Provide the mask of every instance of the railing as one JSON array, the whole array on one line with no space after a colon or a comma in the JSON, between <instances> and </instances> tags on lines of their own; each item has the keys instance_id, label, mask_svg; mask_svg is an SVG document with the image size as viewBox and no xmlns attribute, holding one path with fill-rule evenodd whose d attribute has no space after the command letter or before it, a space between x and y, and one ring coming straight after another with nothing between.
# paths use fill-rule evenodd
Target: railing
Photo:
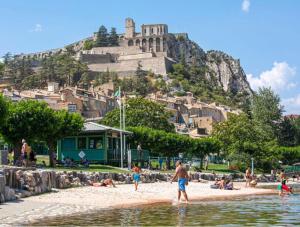
<instances>
[{"instance_id":1,"label":"railing","mask_svg":"<svg viewBox=\"0 0 300 227\"><path fill-rule=\"evenodd\" d=\"M132 161L148 161L150 156L150 152L147 150L143 150L139 151L136 149L130 149L131 151L131 157ZM120 149L108 149L108 161L117 161L121 160L121 154ZM125 152L124 153L124 160L127 161L128 156L127 154L129 153Z\"/></svg>"}]
</instances>

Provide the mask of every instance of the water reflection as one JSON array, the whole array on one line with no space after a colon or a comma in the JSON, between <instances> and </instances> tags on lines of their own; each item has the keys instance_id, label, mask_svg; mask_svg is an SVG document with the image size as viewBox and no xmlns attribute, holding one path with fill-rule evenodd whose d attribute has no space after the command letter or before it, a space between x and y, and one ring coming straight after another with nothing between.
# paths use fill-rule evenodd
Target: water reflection
<instances>
[{"instance_id":1,"label":"water reflection","mask_svg":"<svg viewBox=\"0 0 300 227\"><path fill-rule=\"evenodd\" d=\"M179 204L178 207L178 225L176 226L184 226L185 220L187 213L187 204L182 204L184 205Z\"/></svg>"},{"instance_id":2,"label":"water reflection","mask_svg":"<svg viewBox=\"0 0 300 227\"><path fill-rule=\"evenodd\" d=\"M181 204L173 206L168 204L161 204L153 206L148 206L124 209L105 210L101 212L87 214L79 216L72 216L67 218L63 217L43 221L43 225L54 226L72 225L89 226L159 226L198 226L202 225L207 226L242 226L246 225L255 226L273 226L300 225L300 195L293 195L284 197L274 196L249 197L245 199L238 199L231 201L223 201L201 202L190 204ZM30 225L40 225L40 223L33 223Z\"/></svg>"}]
</instances>

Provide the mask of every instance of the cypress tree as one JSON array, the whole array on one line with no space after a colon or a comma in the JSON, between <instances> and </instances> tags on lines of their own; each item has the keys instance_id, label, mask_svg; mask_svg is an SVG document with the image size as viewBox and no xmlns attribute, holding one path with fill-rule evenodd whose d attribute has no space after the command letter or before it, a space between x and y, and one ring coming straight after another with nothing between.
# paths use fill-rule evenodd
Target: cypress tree
<instances>
[{"instance_id":1,"label":"cypress tree","mask_svg":"<svg viewBox=\"0 0 300 227\"><path fill-rule=\"evenodd\" d=\"M117 46L119 45L118 40L119 37L118 36L116 30L116 28L112 27L111 30L109 37L109 46Z\"/></svg>"},{"instance_id":2,"label":"cypress tree","mask_svg":"<svg viewBox=\"0 0 300 227\"><path fill-rule=\"evenodd\" d=\"M108 35L106 27L103 25L101 25L97 33L97 36L96 43L95 43L97 47L107 47L108 45Z\"/></svg>"}]
</instances>

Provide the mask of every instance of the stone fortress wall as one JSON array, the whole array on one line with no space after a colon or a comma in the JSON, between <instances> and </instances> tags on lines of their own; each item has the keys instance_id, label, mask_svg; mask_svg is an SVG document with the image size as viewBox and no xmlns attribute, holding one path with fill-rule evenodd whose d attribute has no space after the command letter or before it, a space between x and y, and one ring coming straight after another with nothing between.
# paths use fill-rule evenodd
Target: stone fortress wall
<instances>
[{"instance_id":1,"label":"stone fortress wall","mask_svg":"<svg viewBox=\"0 0 300 227\"><path fill-rule=\"evenodd\" d=\"M87 63L90 70L93 71L100 72L108 70L116 72L122 76L131 75L135 72L138 65L140 63L143 69L151 71L157 74L166 75L171 68L172 64L176 63L175 56L172 55L172 44L176 38L173 34L168 33L168 26L165 24L159 24L141 25L141 32L137 33L135 29L135 22L130 18L125 19L125 27L126 29L124 34L119 35L119 46L115 47L97 47L87 50L80 51L77 57ZM114 56L109 58L108 55ZM100 58L102 54L104 58ZM108 59L111 62L107 62Z\"/></svg>"},{"instance_id":2,"label":"stone fortress wall","mask_svg":"<svg viewBox=\"0 0 300 227\"><path fill-rule=\"evenodd\" d=\"M156 74L164 75L168 74L167 73L171 68L172 64L176 63L171 59L161 56L163 57L151 57L147 58L122 60L122 61L116 63L94 64L89 64L88 66L91 71L100 72L104 72L108 69L113 72L117 72L119 76L127 76L134 75L139 63L142 65L142 69L151 71Z\"/></svg>"},{"instance_id":3,"label":"stone fortress wall","mask_svg":"<svg viewBox=\"0 0 300 227\"><path fill-rule=\"evenodd\" d=\"M178 37L182 37L188 41L188 37L186 33L173 34L168 32L168 26L165 24L146 24L141 25L140 32L136 32L135 22L130 17L125 20L125 34L119 34L119 46L109 47L95 47L90 50L83 50L83 45L86 40L96 40L96 33L92 36L69 45L67 46L72 46L77 53L75 56L76 59L86 63L91 71L100 72L110 70L122 75L129 75L136 71L139 62L144 70L150 70L157 74L166 75L170 69L172 64L176 63L179 59L179 53L178 49L179 45L177 41ZM20 57L28 56L42 59L56 53L62 53L66 51L66 47L47 51L25 55L20 55Z\"/></svg>"}]
</instances>

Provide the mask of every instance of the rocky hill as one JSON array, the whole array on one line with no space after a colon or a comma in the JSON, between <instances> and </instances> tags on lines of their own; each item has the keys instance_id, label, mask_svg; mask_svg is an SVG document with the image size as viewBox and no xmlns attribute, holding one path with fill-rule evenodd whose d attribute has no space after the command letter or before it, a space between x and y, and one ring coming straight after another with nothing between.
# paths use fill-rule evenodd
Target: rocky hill
<instances>
[{"instance_id":1,"label":"rocky hill","mask_svg":"<svg viewBox=\"0 0 300 227\"><path fill-rule=\"evenodd\" d=\"M7 60L7 64L0 73L5 79L10 78L13 85L20 89L42 87L49 81L56 81L62 85L67 84L72 86L94 82L102 84L110 80L105 73L112 72L120 78L131 78L136 74L138 69L151 72L155 74L164 76L164 81L159 81L159 86L152 89L146 89L152 86L146 85L139 90L144 89L148 92L163 88L164 92L177 91L184 92L191 91L197 96L207 101L216 101L239 106L246 99L253 94L239 60L219 51L205 51L196 43L189 39L187 33L169 33L167 25L163 24L141 25L141 32L135 32L135 24L132 19L126 18L126 32L122 34L106 34L102 26L93 36L59 49L27 55L19 55ZM148 80L137 81L127 80L121 85L134 90L135 85L139 86ZM120 80L115 80L120 84ZM114 38L114 42L110 41Z\"/></svg>"}]
</instances>

